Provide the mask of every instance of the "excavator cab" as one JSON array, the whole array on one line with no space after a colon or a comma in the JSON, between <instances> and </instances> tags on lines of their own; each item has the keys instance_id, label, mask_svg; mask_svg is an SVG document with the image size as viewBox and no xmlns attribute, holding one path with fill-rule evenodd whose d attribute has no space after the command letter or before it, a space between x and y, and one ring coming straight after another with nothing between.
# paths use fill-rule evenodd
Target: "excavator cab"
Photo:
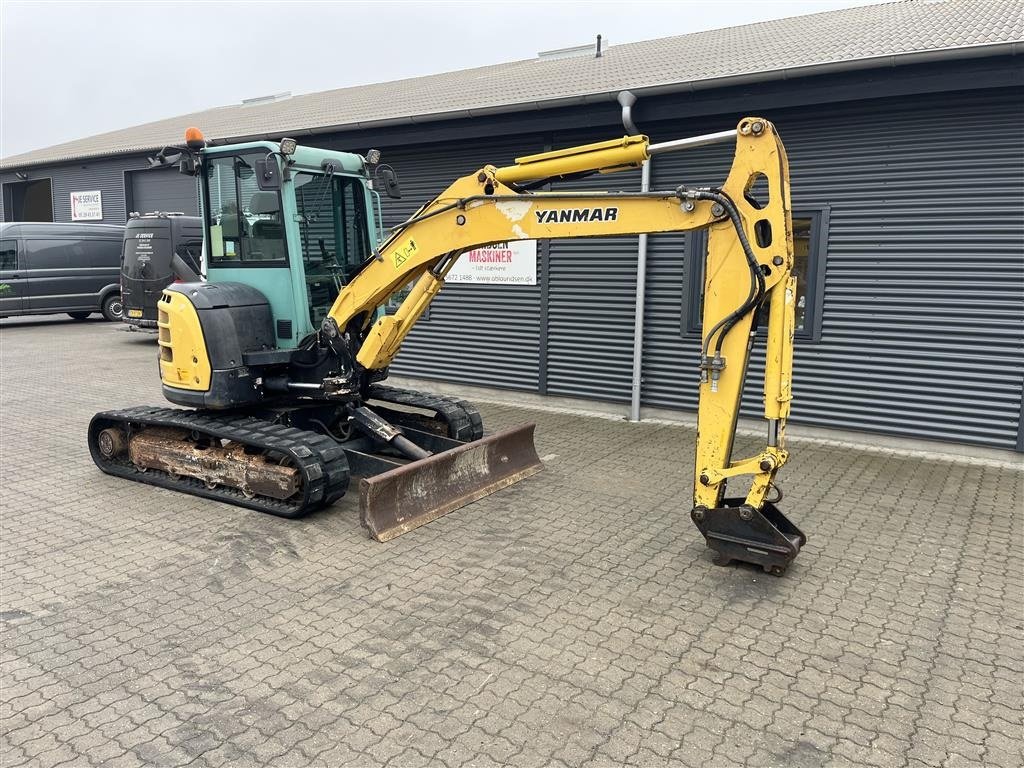
<instances>
[{"instance_id":1,"label":"excavator cab","mask_svg":"<svg viewBox=\"0 0 1024 768\"><path fill-rule=\"evenodd\" d=\"M291 155L282 155L279 144L258 142L204 149L199 172L208 247L208 283L243 283L263 293L270 305L275 348L291 349L319 328L339 293L376 247L374 206L363 159L357 155L297 146Z\"/></svg>"}]
</instances>

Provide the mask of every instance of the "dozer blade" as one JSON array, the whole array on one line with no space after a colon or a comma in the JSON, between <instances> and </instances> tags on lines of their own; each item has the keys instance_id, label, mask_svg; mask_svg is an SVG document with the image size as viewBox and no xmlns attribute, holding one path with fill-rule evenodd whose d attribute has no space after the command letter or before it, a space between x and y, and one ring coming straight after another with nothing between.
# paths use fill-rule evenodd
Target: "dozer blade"
<instances>
[{"instance_id":1,"label":"dozer blade","mask_svg":"<svg viewBox=\"0 0 1024 768\"><path fill-rule=\"evenodd\" d=\"M375 476L362 479L360 485L360 520L373 538L382 542L392 539L540 471L543 467L535 448L533 439L535 424L527 424L498 433L404 465Z\"/></svg>"}]
</instances>

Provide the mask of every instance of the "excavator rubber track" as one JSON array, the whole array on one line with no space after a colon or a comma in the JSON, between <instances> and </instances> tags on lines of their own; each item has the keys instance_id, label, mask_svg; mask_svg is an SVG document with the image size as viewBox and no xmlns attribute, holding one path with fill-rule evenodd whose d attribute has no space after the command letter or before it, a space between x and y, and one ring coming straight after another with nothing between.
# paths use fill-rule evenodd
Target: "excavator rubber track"
<instances>
[{"instance_id":1,"label":"excavator rubber track","mask_svg":"<svg viewBox=\"0 0 1024 768\"><path fill-rule=\"evenodd\" d=\"M437 433L462 442L471 442L481 439L484 433L482 418L476 407L467 401L441 395L378 384L370 386L368 400L426 410L434 413L433 417L374 405L374 410L395 424Z\"/></svg>"},{"instance_id":2,"label":"excavator rubber track","mask_svg":"<svg viewBox=\"0 0 1024 768\"><path fill-rule=\"evenodd\" d=\"M195 411L169 408L137 407L98 413L91 419L88 436L90 452L97 466L107 474L240 506L281 517L296 518L332 503L345 494L351 478L345 450L330 438L310 431L284 426L250 416L216 411ZM130 460L128 447L133 436L144 434L147 430L160 435L186 433L193 438L218 444L236 445L259 454L267 453L280 458L280 465L297 470L295 492L287 498L277 498L179 473L173 473L150 467L142 471ZM110 450L111 435L116 442L118 429L124 435L125 443ZM109 450L101 450L101 440Z\"/></svg>"}]
</instances>

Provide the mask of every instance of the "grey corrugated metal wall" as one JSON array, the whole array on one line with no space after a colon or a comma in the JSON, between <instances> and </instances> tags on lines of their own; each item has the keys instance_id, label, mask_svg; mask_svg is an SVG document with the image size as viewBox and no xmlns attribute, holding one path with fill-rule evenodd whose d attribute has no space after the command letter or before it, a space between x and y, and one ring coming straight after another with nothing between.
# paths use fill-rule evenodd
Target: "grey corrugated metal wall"
<instances>
[{"instance_id":1,"label":"grey corrugated metal wall","mask_svg":"<svg viewBox=\"0 0 1024 768\"><path fill-rule=\"evenodd\" d=\"M550 242L550 286L548 334L548 394L616 401L629 401L632 372L633 324L636 283L637 237L554 240ZM640 171L629 171L609 175L596 175L580 181L557 185L556 190L595 191L610 189L637 191L640 186ZM604 140L623 133L621 126L601 131L555 133L553 144L557 148Z\"/></svg>"},{"instance_id":2,"label":"grey corrugated metal wall","mask_svg":"<svg viewBox=\"0 0 1024 768\"><path fill-rule=\"evenodd\" d=\"M1024 195L1021 183L1024 137L1016 116L1022 109L1020 96L994 90L852 103L818 112L798 108L770 114L784 137L792 166L794 207L830 207L820 340L797 340L794 422L1013 449L1018 439L1024 367ZM430 320L416 329L395 364L395 373L619 402L630 400L636 256L636 237L551 242L546 318L537 316L544 303L538 288L449 285L434 304ZM686 293L685 235L662 235L649 238L642 404L691 410L696 408L698 336L682 332ZM501 163L539 148L541 137L391 149L387 156L401 172L407 201L385 201L387 223L392 225L456 177L486 162ZM656 158L652 182L655 188L721 183L727 173L733 148L722 146ZM737 121L737 115L641 126L658 141L720 129ZM747 416L760 414L763 345L756 345L742 411ZM617 135L622 127L613 124L583 132L555 132L551 144L562 147ZM571 189L637 189L639 173L592 178ZM535 334L546 325L546 358Z\"/></svg>"},{"instance_id":3,"label":"grey corrugated metal wall","mask_svg":"<svg viewBox=\"0 0 1024 768\"><path fill-rule=\"evenodd\" d=\"M1011 448L1016 447L1024 373L1024 136L1019 117L1024 108L1020 93L994 92L852 104L813 118L804 111L771 115L781 131L791 163L794 208L824 203L831 206L820 342L796 341L793 419L802 423ZM644 404L691 409L696 405L698 337L681 334L680 301L684 288L683 237L654 236L650 240L642 395ZM652 175L658 188L723 180L731 152L720 148L658 157ZM757 416L762 404L756 382L762 372L763 348L756 350L742 412ZM686 127L689 133L721 126L711 123Z\"/></svg>"},{"instance_id":4,"label":"grey corrugated metal wall","mask_svg":"<svg viewBox=\"0 0 1024 768\"><path fill-rule=\"evenodd\" d=\"M85 161L77 163L26 169L30 180L50 177L53 200L54 222L71 222L70 192L101 190L104 223L123 224L127 221L125 193L125 171L147 168L148 164L143 156L127 156ZM0 173L0 183L6 184L19 181L13 172ZM4 212L0 208L0 220L5 221Z\"/></svg>"},{"instance_id":5,"label":"grey corrugated metal wall","mask_svg":"<svg viewBox=\"0 0 1024 768\"><path fill-rule=\"evenodd\" d=\"M779 126L791 159L794 207L829 205L830 217L820 340L797 340L794 422L1023 450L1020 425L1024 376L1024 135L1018 116L1024 109L1021 92L1001 88L762 111ZM435 301L429 317L410 336L394 366L394 372L437 379L625 403L630 399L636 238L551 241L546 274L542 247L537 286L449 285ZM651 236L646 299L642 403L647 406L695 409L698 336L682 332L686 292L685 235ZM383 145L386 160L399 171L405 196L402 201L384 200L386 225L398 223L454 179L487 163L505 164L518 155L621 135L614 110L608 110L608 124L583 131L491 136L445 144ZM33 170L30 178L52 177L57 220L69 220L69 191L102 188L106 221L124 221L123 171L146 166L142 156ZM652 178L655 188L719 183L730 166L730 146L657 157ZM739 114L645 124L640 126L657 141L734 126ZM760 408L761 347L756 347L742 412L756 417ZM637 189L639 173L597 177L571 186L575 189ZM358 151L343 136L309 138L313 145ZM671 97L663 97L655 110L672 115Z\"/></svg>"}]
</instances>

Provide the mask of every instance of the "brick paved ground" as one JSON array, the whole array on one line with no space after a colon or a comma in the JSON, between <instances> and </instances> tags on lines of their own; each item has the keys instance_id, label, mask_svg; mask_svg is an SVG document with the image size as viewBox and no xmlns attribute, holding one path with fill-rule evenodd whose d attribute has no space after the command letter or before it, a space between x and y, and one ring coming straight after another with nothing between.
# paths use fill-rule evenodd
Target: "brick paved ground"
<instances>
[{"instance_id":1,"label":"brick paved ground","mask_svg":"<svg viewBox=\"0 0 1024 768\"><path fill-rule=\"evenodd\" d=\"M484 409L491 428L535 419L546 472L384 546L367 540L350 499L303 521L287 521L110 478L94 469L83 442L87 419L98 408L160 402L152 337L128 335L110 324L9 320L0 325L2 352L2 733L2 765L209 765L571 766L658 765L889 766L1022 765L1022 475L1009 470L800 445L786 474L786 509L810 535L810 542L784 579L714 566L687 517L692 433L674 426L638 425L497 407Z\"/></svg>"}]
</instances>

